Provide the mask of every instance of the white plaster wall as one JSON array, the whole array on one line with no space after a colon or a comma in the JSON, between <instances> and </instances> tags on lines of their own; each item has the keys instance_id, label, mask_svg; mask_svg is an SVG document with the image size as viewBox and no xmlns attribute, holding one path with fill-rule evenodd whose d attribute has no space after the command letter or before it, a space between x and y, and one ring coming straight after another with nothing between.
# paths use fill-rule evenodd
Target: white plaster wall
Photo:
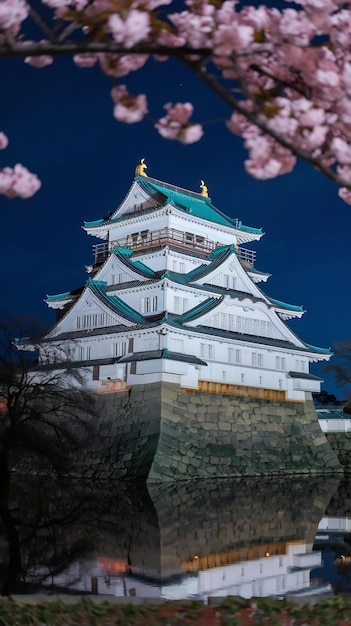
<instances>
[{"instance_id":1,"label":"white plaster wall","mask_svg":"<svg viewBox=\"0 0 351 626\"><path fill-rule=\"evenodd\" d=\"M335 419L321 418L319 415L319 422L322 431L328 433L347 432L351 432L351 419Z\"/></svg>"}]
</instances>

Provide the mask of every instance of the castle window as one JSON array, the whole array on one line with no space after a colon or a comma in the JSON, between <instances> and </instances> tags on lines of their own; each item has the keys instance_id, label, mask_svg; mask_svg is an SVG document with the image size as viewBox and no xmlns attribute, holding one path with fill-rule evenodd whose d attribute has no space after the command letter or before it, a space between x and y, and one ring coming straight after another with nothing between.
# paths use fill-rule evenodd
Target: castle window
<instances>
[{"instance_id":1,"label":"castle window","mask_svg":"<svg viewBox=\"0 0 351 626\"><path fill-rule=\"evenodd\" d=\"M236 277L230 275L224 274L223 279L223 286L227 289L235 289L236 285Z\"/></svg>"},{"instance_id":2,"label":"castle window","mask_svg":"<svg viewBox=\"0 0 351 626\"><path fill-rule=\"evenodd\" d=\"M307 368L306 367L306 362L302 360L296 360L295 364L296 370L296 371L305 372Z\"/></svg>"},{"instance_id":3,"label":"castle window","mask_svg":"<svg viewBox=\"0 0 351 626\"><path fill-rule=\"evenodd\" d=\"M145 313L155 312L157 309L157 296L152 296L150 297L142 298L142 312Z\"/></svg>"},{"instance_id":4,"label":"castle window","mask_svg":"<svg viewBox=\"0 0 351 626\"><path fill-rule=\"evenodd\" d=\"M116 342L118 343L113 343L111 344L112 354L113 357L120 357L126 354L127 348L126 350L127 346L126 342Z\"/></svg>"},{"instance_id":5,"label":"castle window","mask_svg":"<svg viewBox=\"0 0 351 626\"><path fill-rule=\"evenodd\" d=\"M215 358L214 357L214 347L210 344L206 344L202 343L201 345L200 343L200 353L201 357L211 359Z\"/></svg>"},{"instance_id":6,"label":"castle window","mask_svg":"<svg viewBox=\"0 0 351 626\"><path fill-rule=\"evenodd\" d=\"M220 328L221 327L220 322L220 315L218 312L212 319L212 326L218 328Z\"/></svg>"},{"instance_id":7,"label":"castle window","mask_svg":"<svg viewBox=\"0 0 351 626\"><path fill-rule=\"evenodd\" d=\"M260 353L253 352L252 355L251 359L252 361L252 365L255 366L262 367L263 365L263 355Z\"/></svg>"},{"instance_id":8,"label":"castle window","mask_svg":"<svg viewBox=\"0 0 351 626\"><path fill-rule=\"evenodd\" d=\"M172 351L179 352L183 352L184 348L184 343L182 339L172 338L171 336L170 341L170 348Z\"/></svg>"},{"instance_id":9,"label":"castle window","mask_svg":"<svg viewBox=\"0 0 351 626\"><path fill-rule=\"evenodd\" d=\"M277 356L275 358L276 369L285 370L286 368L286 361L285 357L281 357Z\"/></svg>"},{"instance_id":10,"label":"castle window","mask_svg":"<svg viewBox=\"0 0 351 626\"><path fill-rule=\"evenodd\" d=\"M239 349L232 348L228 348L228 361L231 363L241 364L241 350Z\"/></svg>"},{"instance_id":11,"label":"castle window","mask_svg":"<svg viewBox=\"0 0 351 626\"><path fill-rule=\"evenodd\" d=\"M232 314L228 314L228 330L233 331L235 330L235 316Z\"/></svg>"},{"instance_id":12,"label":"castle window","mask_svg":"<svg viewBox=\"0 0 351 626\"><path fill-rule=\"evenodd\" d=\"M108 317L103 313L97 313L93 314L88 314L77 317L76 324L77 330L84 329L89 329L104 326L109 320L109 315Z\"/></svg>"},{"instance_id":13,"label":"castle window","mask_svg":"<svg viewBox=\"0 0 351 626\"><path fill-rule=\"evenodd\" d=\"M184 313L185 312L187 308L188 300L177 296L175 296L174 299L174 312L180 314Z\"/></svg>"},{"instance_id":14,"label":"castle window","mask_svg":"<svg viewBox=\"0 0 351 626\"><path fill-rule=\"evenodd\" d=\"M78 360L82 361L87 360L89 360L91 357L91 347L89 346L79 346L78 349Z\"/></svg>"}]
</instances>

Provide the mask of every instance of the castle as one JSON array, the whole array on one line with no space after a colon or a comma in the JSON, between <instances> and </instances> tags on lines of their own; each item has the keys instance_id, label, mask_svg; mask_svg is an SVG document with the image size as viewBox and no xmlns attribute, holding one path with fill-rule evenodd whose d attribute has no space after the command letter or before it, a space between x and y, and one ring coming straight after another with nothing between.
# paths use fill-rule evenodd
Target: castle
<instances>
[{"instance_id":1,"label":"castle","mask_svg":"<svg viewBox=\"0 0 351 626\"><path fill-rule=\"evenodd\" d=\"M286 320L303 316L303 308L268 297L261 288L270 275L255 268L255 251L244 246L259 241L263 234L261 229L245 226L240 219L229 218L214 206L203 180L197 193L146 176L146 164L142 159L126 197L108 217L85 223L84 231L103 242L94 245L94 263L88 267L89 277L82 289L47 296L46 303L57 312L57 321L44 340L55 351L66 345L72 367L84 368L87 384L106 401L104 406L112 421L122 421L117 429L125 457L139 455L125 470L157 477L195 476L272 473L276 471L323 471L339 465L319 427L310 394L320 389L320 379L309 373L310 362L330 359L330 351L304 343L287 325ZM127 407L125 417L121 418L121 407Z\"/></svg>"}]
</instances>

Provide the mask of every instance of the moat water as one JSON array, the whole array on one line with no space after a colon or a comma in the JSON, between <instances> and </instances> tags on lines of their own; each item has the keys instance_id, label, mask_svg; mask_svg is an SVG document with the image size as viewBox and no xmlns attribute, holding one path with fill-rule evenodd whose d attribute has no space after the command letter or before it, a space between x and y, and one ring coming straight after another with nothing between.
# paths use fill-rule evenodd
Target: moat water
<instances>
[{"instance_id":1,"label":"moat water","mask_svg":"<svg viewBox=\"0 0 351 626\"><path fill-rule=\"evenodd\" d=\"M124 597L163 598L197 598L206 601L212 596L236 595L246 597L271 595L276 596L338 593L351 587L351 477L321 477L278 479L257 478L223 481L186 482L174 485L144 485L109 482L100 483L26 479L17 478L13 486L10 505L11 521L7 528L0 527L0 582L2 591L29 593L54 593L99 594Z\"/></svg>"}]
</instances>

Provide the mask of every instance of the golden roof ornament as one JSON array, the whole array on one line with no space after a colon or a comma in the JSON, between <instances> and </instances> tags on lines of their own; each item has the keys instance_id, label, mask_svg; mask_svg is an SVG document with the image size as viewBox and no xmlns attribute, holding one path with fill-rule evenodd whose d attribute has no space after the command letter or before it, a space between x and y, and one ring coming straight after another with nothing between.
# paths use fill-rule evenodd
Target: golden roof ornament
<instances>
[{"instance_id":1,"label":"golden roof ornament","mask_svg":"<svg viewBox=\"0 0 351 626\"><path fill-rule=\"evenodd\" d=\"M147 175L145 171L147 168L147 166L143 157L140 162L141 163L137 165L135 169L135 176L142 176L146 177Z\"/></svg>"},{"instance_id":2,"label":"golden roof ornament","mask_svg":"<svg viewBox=\"0 0 351 626\"><path fill-rule=\"evenodd\" d=\"M200 181L201 195L204 197L209 197L208 194L208 188L205 184L203 180Z\"/></svg>"}]
</instances>

